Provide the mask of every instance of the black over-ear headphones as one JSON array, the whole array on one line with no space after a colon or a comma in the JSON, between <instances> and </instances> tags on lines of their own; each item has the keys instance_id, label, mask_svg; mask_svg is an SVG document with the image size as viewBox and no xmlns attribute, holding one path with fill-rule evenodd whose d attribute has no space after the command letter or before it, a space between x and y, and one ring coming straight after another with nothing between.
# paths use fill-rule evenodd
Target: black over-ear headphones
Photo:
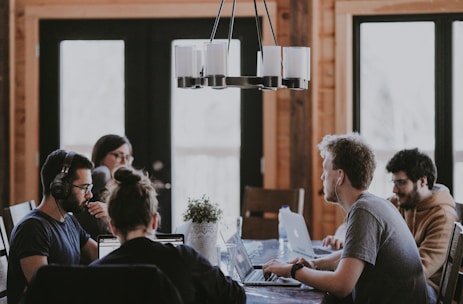
<instances>
[{"instance_id":1,"label":"black over-ear headphones","mask_svg":"<svg viewBox=\"0 0 463 304\"><path fill-rule=\"evenodd\" d=\"M61 171L53 180L50 185L50 189L52 196L56 199L60 200L68 198L71 192L71 185L66 179L74 157L75 153L71 151L66 153Z\"/></svg>"}]
</instances>

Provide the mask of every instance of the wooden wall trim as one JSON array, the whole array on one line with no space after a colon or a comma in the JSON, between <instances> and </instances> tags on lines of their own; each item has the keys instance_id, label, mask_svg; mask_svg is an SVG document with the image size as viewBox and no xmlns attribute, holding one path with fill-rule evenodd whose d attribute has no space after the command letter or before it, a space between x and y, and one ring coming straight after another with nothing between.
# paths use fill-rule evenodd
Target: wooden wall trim
<instances>
[{"instance_id":1,"label":"wooden wall trim","mask_svg":"<svg viewBox=\"0 0 463 304\"><path fill-rule=\"evenodd\" d=\"M15 67L16 57L15 36L16 28L14 8L15 8L15 0L9 0L9 146L9 191L9 196L8 204L14 202L15 184L15 172L14 168L15 156L15 149L14 142L16 131L16 127L14 117L16 106L16 90L13 84L16 82L16 71Z\"/></svg>"},{"instance_id":2,"label":"wooden wall trim","mask_svg":"<svg viewBox=\"0 0 463 304\"><path fill-rule=\"evenodd\" d=\"M25 97L24 130L12 129L10 143L12 154L10 175L15 181L11 188L11 200L16 201L33 199L40 201L38 190L39 176L38 160L39 146L38 132L39 122L39 100L38 91L39 75L38 58L35 51L39 41L39 19L108 18L155 18L216 17L218 7L217 3L206 3L202 2L137 4L127 0L128 4L74 4L26 5L24 9L25 29L24 33L25 53L24 77L25 81ZM275 151L277 150L277 136L274 121L276 114L276 93L265 93L264 97L264 137L263 150L266 158L264 172L264 186L273 187L276 179L270 177L277 176L277 159ZM250 2L237 3L235 10L235 17L254 16L254 4ZM10 102L13 108L10 115L11 123L18 125L18 120L23 118L18 116L17 96L12 95ZM275 1L267 1L267 6L275 31L277 27L277 5ZM268 22L263 22L262 29L263 33L262 38L264 44L273 44L273 40ZM231 16L231 3L225 3L222 12L222 16ZM258 15L265 17L266 13L262 3L258 7ZM13 12L12 19L18 22L20 12ZM24 133L24 143L20 140L17 132ZM13 80L10 85L10 90L15 90ZM16 45L18 37L10 41ZM25 156L17 158L17 154ZM31 167L36 169L31 171Z\"/></svg>"}]
</instances>

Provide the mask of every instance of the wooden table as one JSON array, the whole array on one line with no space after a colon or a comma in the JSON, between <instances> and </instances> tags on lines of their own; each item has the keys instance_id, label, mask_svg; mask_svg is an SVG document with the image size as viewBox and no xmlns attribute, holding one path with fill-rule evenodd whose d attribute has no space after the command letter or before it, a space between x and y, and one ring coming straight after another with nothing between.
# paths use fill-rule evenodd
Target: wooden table
<instances>
[{"instance_id":1,"label":"wooden table","mask_svg":"<svg viewBox=\"0 0 463 304\"><path fill-rule=\"evenodd\" d=\"M246 304L259 304L263 303L272 304L289 304L293 303L318 304L322 303L325 297L325 293L320 291L304 287L274 287L252 286L245 286L247 298Z\"/></svg>"},{"instance_id":2,"label":"wooden table","mask_svg":"<svg viewBox=\"0 0 463 304\"><path fill-rule=\"evenodd\" d=\"M316 290L308 286L303 285L300 287L282 287L260 286L245 286L247 298L246 304L259 304L263 303L270 304L289 304L293 303L318 304L322 303L325 297L325 292ZM286 243L275 239L271 240L257 241L248 240L244 240L244 242L252 261L254 265L260 265L273 258L279 258L285 260L290 259L292 254L289 249Z\"/></svg>"}]
</instances>

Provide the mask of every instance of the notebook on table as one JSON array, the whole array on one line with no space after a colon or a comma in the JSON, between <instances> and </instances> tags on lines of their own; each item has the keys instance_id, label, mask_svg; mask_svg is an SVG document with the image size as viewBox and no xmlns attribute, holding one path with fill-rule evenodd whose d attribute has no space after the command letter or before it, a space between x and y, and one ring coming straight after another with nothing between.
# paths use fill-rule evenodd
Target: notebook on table
<instances>
[{"instance_id":1,"label":"notebook on table","mask_svg":"<svg viewBox=\"0 0 463 304\"><path fill-rule=\"evenodd\" d=\"M98 239L98 258L101 258L108 254L114 250L120 247L120 241L116 236L112 235L99 235L97 241ZM184 234L177 234L157 233L155 241L158 241L164 243L170 243L176 246L180 244L184 244Z\"/></svg>"},{"instance_id":2,"label":"notebook on table","mask_svg":"<svg viewBox=\"0 0 463 304\"><path fill-rule=\"evenodd\" d=\"M317 258L324 255L330 254L334 251L327 247L318 246L314 246L309 234L304 218L301 214L293 212L282 212L282 219L284 227L285 227L289 244L293 252L294 252L310 259Z\"/></svg>"},{"instance_id":3,"label":"notebook on table","mask_svg":"<svg viewBox=\"0 0 463 304\"><path fill-rule=\"evenodd\" d=\"M243 242L238 234L235 234L227 241L236 245L235 268L241 281L244 285L253 286L285 286L294 287L301 286L300 282L291 278L278 277L274 274L271 275L269 279L265 280L262 269L258 269L254 268L249 257L245 246Z\"/></svg>"}]
</instances>

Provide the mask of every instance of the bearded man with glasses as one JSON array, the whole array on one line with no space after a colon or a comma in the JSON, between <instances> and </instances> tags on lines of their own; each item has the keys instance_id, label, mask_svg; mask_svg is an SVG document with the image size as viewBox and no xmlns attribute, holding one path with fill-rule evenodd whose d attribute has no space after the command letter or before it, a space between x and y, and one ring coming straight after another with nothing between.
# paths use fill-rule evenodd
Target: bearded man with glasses
<instances>
[{"instance_id":1,"label":"bearded man with glasses","mask_svg":"<svg viewBox=\"0 0 463 304\"><path fill-rule=\"evenodd\" d=\"M449 243L453 228L453 223L458 220L455 208L455 202L447 187L441 184L436 184L437 174L436 166L429 156L415 148L416 149L405 149L398 152L392 157L386 166L387 172L392 173L393 195L390 199L398 208L413 235L419 251L424 271L428 282L433 288L437 294L442 273L442 268L445 262Z\"/></svg>"},{"instance_id":2,"label":"bearded man with glasses","mask_svg":"<svg viewBox=\"0 0 463 304\"><path fill-rule=\"evenodd\" d=\"M33 276L40 267L47 264L74 265L80 264L82 258L91 262L97 258L97 244L81 226L72 214L82 213L87 207L88 202L92 197L92 182L91 171L93 164L85 156L72 152L67 152L63 150L56 150L48 156L41 170L41 178L43 190L43 197L38 207L29 212L13 229L10 240L10 253L8 261L8 273L7 278L8 300L9 304L19 303Z\"/></svg>"}]
</instances>

